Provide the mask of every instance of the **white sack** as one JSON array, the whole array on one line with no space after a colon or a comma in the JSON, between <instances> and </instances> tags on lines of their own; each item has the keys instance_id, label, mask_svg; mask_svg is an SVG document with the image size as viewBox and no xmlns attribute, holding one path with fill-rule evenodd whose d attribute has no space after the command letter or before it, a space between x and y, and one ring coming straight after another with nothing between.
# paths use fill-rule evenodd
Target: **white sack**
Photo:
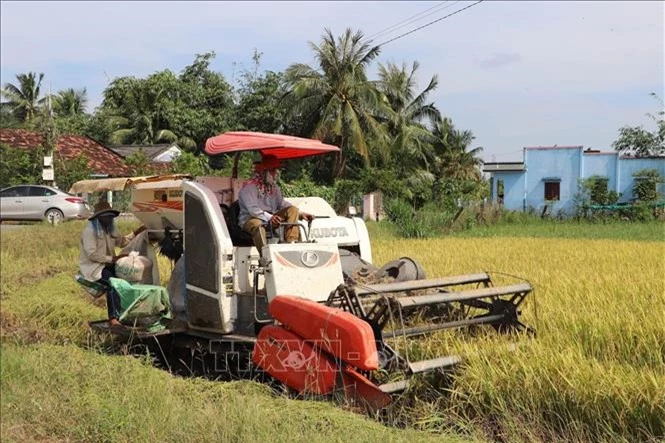
<instances>
[{"instance_id":1,"label":"white sack","mask_svg":"<svg viewBox=\"0 0 665 443\"><path fill-rule=\"evenodd\" d=\"M152 261L146 257L142 256L141 257L137 251L131 251L127 257L123 257L117 260L115 267L116 277L131 283L140 283L152 277Z\"/></svg>"}]
</instances>

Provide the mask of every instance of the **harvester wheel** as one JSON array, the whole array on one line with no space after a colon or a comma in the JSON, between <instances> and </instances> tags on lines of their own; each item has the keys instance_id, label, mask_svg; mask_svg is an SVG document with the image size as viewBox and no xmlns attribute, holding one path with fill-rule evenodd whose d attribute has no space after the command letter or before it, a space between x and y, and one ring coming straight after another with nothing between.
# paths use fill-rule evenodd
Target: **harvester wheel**
<instances>
[{"instance_id":1,"label":"harvester wheel","mask_svg":"<svg viewBox=\"0 0 665 443\"><path fill-rule=\"evenodd\" d=\"M378 279L391 278L398 282L404 281L421 280L426 278L425 272L421 265L415 260L408 257L402 257L402 258L388 262L377 271L375 275Z\"/></svg>"},{"instance_id":2,"label":"harvester wheel","mask_svg":"<svg viewBox=\"0 0 665 443\"><path fill-rule=\"evenodd\" d=\"M525 326L518 320L519 313L516 306L511 301L497 298L492 301L489 315L493 315L500 314L504 315L504 319L500 322L492 324L495 330L502 333L512 331L518 331Z\"/></svg>"}]
</instances>

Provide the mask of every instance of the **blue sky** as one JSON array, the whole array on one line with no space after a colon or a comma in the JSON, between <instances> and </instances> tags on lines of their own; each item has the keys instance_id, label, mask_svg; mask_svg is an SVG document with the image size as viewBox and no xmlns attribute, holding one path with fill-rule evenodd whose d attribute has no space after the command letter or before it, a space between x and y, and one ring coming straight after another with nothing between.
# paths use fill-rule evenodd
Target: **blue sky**
<instances>
[{"instance_id":1,"label":"blue sky","mask_svg":"<svg viewBox=\"0 0 665 443\"><path fill-rule=\"evenodd\" d=\"M645 114L658 111L658 104L648 93L655 92L664 98L664 31L665 13L664 2L518 2L486 1L463 12L384 46L378 61L420 62L419 81L423 88L433 74L438 74L440 87L432 97L440 109L460 128L474 131L476 146L483 146L485 161L520 160L522 146L578 144L608 151L622 124L653 126ZM87 87L91 107L98 105L109 79L125 75L143 76L167 68L179 73L197 54L213 50L218 54L212 66L230 79L244 66L250 68L253 49L261 50L263 69L282 70L293 62L316 63L307 41L319 42L324 27L330 27L336 36L349 26L371 35L431 7L433 14L396 31L376 37L376 44L454 11L473 2L173 2L0 2L0 82L13 82L15 74L30 71L44 72L52 90Z\"/></svg>"}]
</instances>

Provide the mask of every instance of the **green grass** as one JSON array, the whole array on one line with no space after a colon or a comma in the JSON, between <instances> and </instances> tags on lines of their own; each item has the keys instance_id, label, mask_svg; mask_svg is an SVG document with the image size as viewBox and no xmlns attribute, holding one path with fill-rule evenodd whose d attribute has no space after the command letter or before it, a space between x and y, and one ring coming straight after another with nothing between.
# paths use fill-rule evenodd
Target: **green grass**
<instances>
[{"instance_id":1,"label":"green grass","mask_svg":"<svg viewBox=\"0 0 665 443\"><path fill-rule=\"evenodd\" d=\"M523 223L501 223L497 225L488 227L482 226L477 226L467 230L458 232L452 235L460 237L529 237L552 238L632 240L639 241L665 241L665 223L660 221L646 222L615 222L599 223L551 220L542 220L542 221Z\"/></svg>"},{"instance_id":2,"label":"green grass","mask_svg":"<svg viewBox=\"0 0 665 443\"><path fill-rule=\"evenodd\" d=\"M438 237L456 237L465 238L488 237L519 237L589 239L607 239L645 241L665 241L665 225L662 221L642 222L633 222L613 221L605 223L579 222L571 220L562 221L554 220L525 220L514 222L502 222L489 226L474 226L464 230L442 234ZM389 222L367 222L371 238L399 237L396 227Z\"/></svg>"},{"instance_id":3,"label":"green grass","mask_svg":"<svg viewBox=\"0 0 665 443\"><path fill-rule=\"evenodd\" d=\"M419 432L390 429L353 413L344 411L328 403L296 400L273 394L267 386L251 382L218 383L196 379L180 379L150 366L149 362L133 357L104 355L72 345L41 344L30 346L3 344L1 365L2 391L2 441L38 441L153 442L157 441L188 442L212 441L219 442L306 442L431 441L434 436Z\"/></svg>"}]
</instances>

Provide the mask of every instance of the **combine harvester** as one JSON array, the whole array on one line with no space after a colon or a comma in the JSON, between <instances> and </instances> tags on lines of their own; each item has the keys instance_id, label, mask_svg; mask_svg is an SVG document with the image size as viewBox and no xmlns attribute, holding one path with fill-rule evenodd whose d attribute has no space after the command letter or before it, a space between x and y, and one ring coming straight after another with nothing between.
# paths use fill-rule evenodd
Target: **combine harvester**
<instances>
[{"instance_id":1,"label":"combine harvester","mask_svg":"<svg viewBox=\"0 0 665 443\"><path fill-rule=\"evenodd\" d=\"M413 374L454 367L461 357L452 355L412 362L407 351L412 339L447 329L486 325L499 331L530 330L519 321L520 306L532 289L528 282L495 288L486 272L427 280L416 260L404 257L380 267L373 266L370 240L364 221L360 217L338 216L330 205L319 197L286 199L315 218L311 223L300 221L301 242L281 244L277 232L262 251L268 262L259 263L259 253L237 224L237 197L243 183L237 176L238 155L252 150L286 160L337 152L339 148L316 141L289 136L246 132L230 132L208 139L204 152L210 156L235 154L233 177L196 177L176 176L117 179L100 186L100 181L78 182L72 189L77 192L130 187L132 193L131 212L147 226L152 240L164 246L182 244L184 252L169 255L183 272L184 305L179 310L174 302L179 320L171 321L166 330L150 333L139 328L111 329L105 320L90 322L91 328L119 335L127 339L158 342L160 351L170 362L186 360L189 367L197 355L212 358L216 371L249 374L268 374L301 395L331 396L338 393L375 411L390 403L392 394L406 389Z\"/></svg>"}]
</instances>

